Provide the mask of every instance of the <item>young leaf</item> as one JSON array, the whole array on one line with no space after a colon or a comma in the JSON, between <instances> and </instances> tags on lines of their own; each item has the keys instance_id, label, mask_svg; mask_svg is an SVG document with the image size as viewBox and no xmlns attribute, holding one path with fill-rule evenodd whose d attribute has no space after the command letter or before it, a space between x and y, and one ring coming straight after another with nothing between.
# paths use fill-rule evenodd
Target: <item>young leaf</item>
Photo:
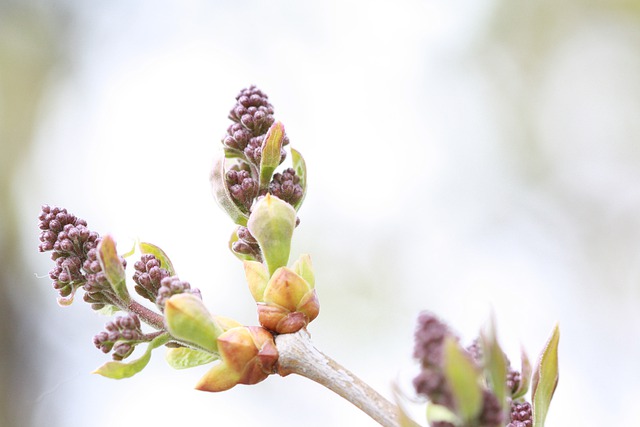
<instances>
[{"instance_id":1,"label":"young leaf","mask_svg":"<svg viewBox=\"0 0 640 427\"><path fill-rule=\"evenodd\" d=\"M392 385L392 389L397 409L397 413L398 423L400 427L422 427L411 418L406 411L402 402L404 398L399 386L395 381Z\"/></svg>"},{"instance_id":2,"label":"young leaf","mask_svg":"<svg viewBox=\"0 0 640 427\"><path fill-rule=\"evenodd\" d=\"M248 215L239 208L234 201L228 189L226 181L225 164L225 159L224 152L219 152L214 163L210 178L214 195L216 200L219 205L231 218L237 225L247 225Z\"/></svg>"},{"instance_id":3,"label":"young leaf","mask_svg":"<svg viewBox=\"0 0 640 427\"><path fill-rule=\"evenodd\" d=\"M558 361L559 327L556 325L539 359L533 375L532 386L533 427L543 427L551 400L557 386L559 376Z\"/></svg>"},{"instance_id":4,"label":"young leaf","mask_svg":"<svg viewBox=\"0 0 640 427\"><path fill-rule=\"evenodd\" d=\"M247 223L248 228L259 244L270 275L274 273L277 268L286 266L289 258L291 246L291 241L296 221L296 212L289 204L274 196L268 194L258 201L254 206L251 214Z\"/></svg>"},{"instance_id":5,"label":"young leaf","mask_svg":"<svg viewBox=\"0 0 640 427\"><path fill-rule=\"evenodd\" d=\"M176 348L169 348L165 357L168 364L175 369L185 369L198 366L209 363L217 359L217 357L213 354L185 347L180 347Z\"/></svg>"},{"instance_id":6,"label":"young leaf","mask_svg":"<svg viewBox=\"0 0 640 427\"><path fill-rule=\"evenodd\" d=\"M201 347L214 353L218 351L217 340L218 336L224 332L212 316L198 297L192 294L186 293L173 295L165 304L165 321L168 330L175 338L183 340Z\"/></svg>"},{"instance_id":7,"label":"young leaf","mask_svg":"<svg viewBox=\"0 0 640 427\"><path fill-rule=\"evenodd\" d=\"M485 359L484 363L490 385L493 392L503 408L505 407L506 389L507 363L504 353L497 340L495 326L495 322L492 316L487 332L481 334L482 344L482 348Z\"/></svg>"},{"instance_id":8,"label":"young leaf","mask_svg":"<svg viewBox=\"0 0 640 427\"><path fill-rule=\"evenodd\" d=\"M281 151L285 133L283 124L280 122L275 122L270 127L265 136L262 146L262 150L260 166L260 189L266 189L268 186L274 171L277 168L281 161Z\"/></svg>"},{"instance_id":9,"label":"young leaf","mask_svg":"<svg viewBox=\"0 0 640 427\"><path fill-rule=\"evenodd\" d=\"M246 280L250 291L253 297L256 302L264 302L264 293L269 281L269 276L265 267L262 263L255 261L244 261L244 267Z\"/></svg>"},{"instance_id":10,"label":"young leaf","mask_svg":"<svg viewBox=\"0 0 640 427\"><path fill-rule=\"evenodd\" d=\"M104 364L93 372L108 378L115 379L119 379L128 378L143 370L150 360L151 354L154 349L163 345L170 340L169 334L161 334L150 342L144 354L139 358L130 362L111 361Z\"/></svg>"},{"instance_id":11,"label":"young leaf","mask_svg":"<svg viewBox=\"0 0 640 427\"><path fill-rule=\"evenodd\" d=\"M313 289L315 285L315 278L310 256L307 254L302 254L291 268L306 281Z\"/></svg>"},{"instance_id":12,"label":"young leaf","mask_svg":"<svg viewBox=\"0 0 640 427\"><path fill-rule=\"evenodd\" d=\"M444 373L450 385L457 407L457 412L464 422L472 424L479 414L482 408L482 392L480 384L481 375L473 363L453 338L447 337L444 346Z\"/></svg>"},{"instance_id":13,"label":"young leaf","mask_svg":"<svg viewBox=\"0 0 640 427\"><path fill-rule=\"evenodd\" d=\"M306 164L301 154L295 149L291 148L291 152L293 168L300 180L299 183L303 190L303 194L299 201L295 205L294 207L296 211L300 209L306 195L307 189L307 175Z\"/></svg>"},{"instance_id":14,"label":"young leaf","mask_svg":"<svg viewBox=\"0 0 640 427\"><path fill-rule=\"evenodd\" d=\"M139 243L140 252L143 254L147 254L154 255L159 262L161 267L168 271L169 275L172 276L176 274L173 266L169 258L163 250L157 246L150 243L144 242Z\"/></svg>"},{"instance_id":15,"label":"young leaf","mask_svg":"<svg viewBox=\"0 0 640 427\"><path fill-rule=\"evenodd\" d=\"M430 425L432 425L437 422L450 423L454 425L458 425L460 421L456 415L448 408L444 406L435 404L428 402L426 410L426 418Z\"/></svg>"},{"instance_id":16,"label":"young leaf","mask_svg":"<svg viewBox=\"0 0 640 427\"><path fill-rule=\"evenodd\" d=\"M106 235L101 240L97 247L97 258L108 281L116 295L122 302L127 303L130 299L128 291L126 287L126 279L124 267L117 253L115 241L111 235Z\"/></svg>"},{"instance_id":17,"label":"young leaf","mask_svg":"<svg viewBox=\"0 0 640 427\"><path fill-rule=\"evenodd\" d=\"M528 391L531 379L532 369L531 364L527 355L523 347L521 350L521 368L520 383L516 391L514 392L512 397L514 400L524 396Z\"/></svg>"}]
</instances>

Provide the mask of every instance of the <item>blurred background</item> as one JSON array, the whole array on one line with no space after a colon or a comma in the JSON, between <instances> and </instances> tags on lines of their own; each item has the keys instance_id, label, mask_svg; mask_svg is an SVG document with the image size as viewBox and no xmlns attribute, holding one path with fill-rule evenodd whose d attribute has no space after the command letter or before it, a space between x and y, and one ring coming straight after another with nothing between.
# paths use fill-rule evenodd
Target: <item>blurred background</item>
<instances>
[{"instance_id":1,"label":"blurred background","mask_svg":"<svg viewBox=\"0 0 640 427\"><path fill-rule=\"evenodd\" d=\"M177 372L168 367L157 350L147 370L130 379L115 382L89 373L109 358L94 348L92 338L107 322L80 300L66 309L59 307L47 274L53 263L38 251L37 217L42 203L66 207L101 234L113 233L123 253L139 238L159 245L170 255L180 277L201 289L209 309L252 325L256 316L240 266L225 247L233 226L211 198L208 180L210 164L229 123L227 114L239 89L255 83L267 93L295 148L304 154L309 170L309 191L294 240L294 256L307 251L313 257L322 312L310 329L317 346L389 397L393 380L408 392L416 370L411 357L413 332L418 311L428 309L443 317L469 343L494 312L501 342L517 367L521 344L534 361L556 322L561 325L560 381L546 425L637 425L640 329L640 2L633 0L511 2L507 0L337 1L113 1L109 2L2 0L0 4L0 399L0 425L61 427L162 425L373 426L374 422L344 401L305 379L272 377L258 385L213 395L192 390L207 367ZM415 405L411 411L424 423L423 406Z\"/></svg>"}]
</instances>

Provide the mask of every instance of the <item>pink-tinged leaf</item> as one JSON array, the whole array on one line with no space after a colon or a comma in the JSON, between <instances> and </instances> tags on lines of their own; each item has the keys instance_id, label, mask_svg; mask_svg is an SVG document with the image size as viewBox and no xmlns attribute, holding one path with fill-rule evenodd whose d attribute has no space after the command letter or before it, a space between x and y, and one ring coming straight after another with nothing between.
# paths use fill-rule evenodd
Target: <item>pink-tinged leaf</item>
<instances>
[{"instance_id":1,"label":"pink-tinged leaf","mask_svg":"<svg viewBox=\"0 0 640 427\"><path fill-rule=\"evenodd\" d=\"M126 281L125 270L121 260L116 250L116 243L112 236L106 235L101 240L97 247L97 257L104 274L116 295L122 302L127 303L130 299L128 291L126 287Z\"/></svg>"},{"instance_id":2,"label":"pink-tinged leaf","mask_svg":"<svg viewBox=\"0 0 640 427\"><path fill-rule=\"evenodd\" d=\"M160 263L161 268L163 268L168 271L170 276L172 276L176 274L173 266L169 258L163 250L157 246L153 244L145 242L140 242L139 244L140 252L143 254L149 254L154 256Z\"/></svg>"},{"instance_id":3,"label":"pink-tinged leaf","mask_svg":"<svg viewBox=\"0 0 640 427\"><path fill-rule=\"evenodd\" d=\"M559 377L558 359L559 329L558 325L556 325L540 356L533 374L532 385L533 427L543 427L553 395L557 386Z\"/></svg>"},{"instance_id":4,"label":"pink-tinged leaf","mask_svg":"<svg viewBox=\"0 0 640 427\"><path fill-rule=\"evenodd\" d=\"M147 365L151 357L151 354L154 349L167 343L170 339L169 334L162 334L151 341L148 346L144 354L139 358L130 362L111 361L104 364L93 372L108 378L115 379L122 379L131 377L144 369Z\"/></svg>"}]
</instances>

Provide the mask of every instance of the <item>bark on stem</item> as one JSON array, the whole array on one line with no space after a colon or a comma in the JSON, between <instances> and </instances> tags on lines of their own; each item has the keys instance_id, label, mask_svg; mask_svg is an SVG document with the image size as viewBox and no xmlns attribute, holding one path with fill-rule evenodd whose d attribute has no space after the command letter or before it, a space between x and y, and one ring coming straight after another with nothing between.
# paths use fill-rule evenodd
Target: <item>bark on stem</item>
<instances>
[{"instance_id":1,"label":"bark on stem","mask_svg":"<svg viewBox=\"0 0 640 427\"><path fill-rule=\"evenodd\" d=\"M277 370L279 375L284 376L292 373L300 375L312 380L328 388L356 406L384 427L399 427L397 407L387 400L356 376L314 347L310 339L309 333L304 329L292 334L282 334L277 336L275 340L279 354Z\"/></svg>"}]
</instances>

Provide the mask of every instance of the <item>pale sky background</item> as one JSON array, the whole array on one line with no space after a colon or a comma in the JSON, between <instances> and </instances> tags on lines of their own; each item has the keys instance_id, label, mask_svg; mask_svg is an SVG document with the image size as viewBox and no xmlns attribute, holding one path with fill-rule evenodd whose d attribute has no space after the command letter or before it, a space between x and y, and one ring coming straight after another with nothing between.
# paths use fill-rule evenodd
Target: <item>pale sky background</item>
<instances>
[{"instance_id":1,"label":"pale sky background","mask_svg":"<svg viewBox=\"0 0 640 427\"><path fill-rule=\"evenodd\" d=\"M57 307L47 274L51 266L48 255L37 253L37 217L41 203L64 206L102 234L112 233L125 253L137 238L157 244L169 254L180 277L200 289L210 310L255 325L255 310L240 265L225 246L234 225L215 204L207 181L212 160L229 123L227 115L239 90L254 83L267 93L295 148L305 156L309 172L309 190L294 238L293 258L309 252L315 264L321 313L309 328L315 345L388 397L395 379L406 389L417 368L411 359L413 330L418 312L427 308L442 317L469 343L494 312L502 345L517 366L520 344L534 361L556 322L561 325L560 380L546 426L637 425L640 348L640 8L635 1L541 1L532 3L501 1L168 1L5 2L0 20L0 42L21 61L51 58L39 97L27 154L19 158L8 192L18 223L24 283L4 283L7 297L18 314L13 330L25 355L6 382L25 411L20 425L58 427L166 425L239 426L374 426L374 422L337 396L306 379L271 377L255 387L240 386L219 395L192 390L207 367L175 372L163 362L163 350L156 351L148 368L129 380L111 381L89 373L108 359L90 342L107 321L79 300L69 308ZM0 113L12 110L11 105L0 91ZM421 405L412 412L425 424Z\"/></svg>"}]
</instances>

